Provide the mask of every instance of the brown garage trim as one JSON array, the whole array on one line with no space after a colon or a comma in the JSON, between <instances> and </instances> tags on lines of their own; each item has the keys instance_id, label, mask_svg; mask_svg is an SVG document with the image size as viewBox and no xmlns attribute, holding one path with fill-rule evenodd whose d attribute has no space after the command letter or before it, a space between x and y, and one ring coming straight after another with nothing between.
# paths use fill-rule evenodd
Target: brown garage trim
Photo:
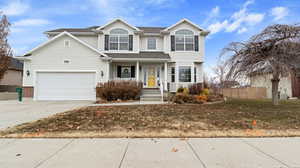
<instances>
[{"instance_id":1,"label":"brown garage trim","mask_svg":"<svg viewBox=\"0 0 300 168\"><path fill-rule=\"evenodd\" d=\"M23 88L23 97L31 97L32 99L34 92L34 87L28 86L24 87Z\"/></svg>"}]
</instances>

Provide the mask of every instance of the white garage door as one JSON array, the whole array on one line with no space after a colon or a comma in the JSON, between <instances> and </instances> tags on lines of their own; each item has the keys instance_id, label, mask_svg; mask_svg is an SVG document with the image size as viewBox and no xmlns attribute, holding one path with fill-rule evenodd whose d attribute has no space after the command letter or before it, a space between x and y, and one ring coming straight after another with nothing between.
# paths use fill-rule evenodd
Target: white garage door
<instances>
[{"instance_id":1,"label":"white garage door","mask_svg":"<svg viewBox=\"0 0 300 168\"><path fill-rule=\"evenodd\" d=\"M96 100L95 81L95 73L89 72L37 72L36 92L35 97L38 100Z\"/></svg>"}]
</instances>

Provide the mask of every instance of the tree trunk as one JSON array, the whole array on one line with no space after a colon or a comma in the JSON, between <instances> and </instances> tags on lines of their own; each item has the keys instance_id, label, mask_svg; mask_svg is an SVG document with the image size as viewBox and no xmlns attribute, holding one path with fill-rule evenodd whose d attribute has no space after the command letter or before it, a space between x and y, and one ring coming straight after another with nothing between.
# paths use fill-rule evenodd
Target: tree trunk
<instances>
[{"instance_id":1,"label":"tree trunk","mask_svg":"<svg viewBox=\"0 0 300 168\"><path fill-rule=\"evenodd\" d=\"M277 77L278 78L274 78L270 81L272 81L272 101L273 105L279 105L279 101L278 98L279 100L278 92L278 88L280 79Z\"/></svg>"}]
</instances>

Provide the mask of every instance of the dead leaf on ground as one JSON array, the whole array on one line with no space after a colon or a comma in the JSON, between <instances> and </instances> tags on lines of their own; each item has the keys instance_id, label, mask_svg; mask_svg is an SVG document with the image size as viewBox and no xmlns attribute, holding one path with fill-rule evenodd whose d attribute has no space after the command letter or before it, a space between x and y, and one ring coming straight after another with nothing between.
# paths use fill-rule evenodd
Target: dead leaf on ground
<instances>
[{"instance_id":1,"label":"dead leaf on ground","mask_svg":"<svg viewBox=\"0 0 300 168\"><path fill-rule=\"evenodd\" d=\"M172 148L172 150L170 151L174 152L178 152L178 149L176 148Z\"/></svg>"}]
</instances>

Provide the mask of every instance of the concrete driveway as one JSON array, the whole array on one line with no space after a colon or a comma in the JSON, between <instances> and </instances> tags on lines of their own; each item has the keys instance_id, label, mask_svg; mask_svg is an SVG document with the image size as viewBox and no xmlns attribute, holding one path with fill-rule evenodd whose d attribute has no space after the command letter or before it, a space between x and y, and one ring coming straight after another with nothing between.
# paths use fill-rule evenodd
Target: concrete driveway
<instances>
[{"instance_id":1,"label":"concrete driveway","mask_svg":"<svg viewBox=\"0 0 300 168\"><path fill-rule=\"evenodd\" d=\"M10 101L0 101L0 129L2 129L16 125L26 122L28 122L40 119L57 113L62 112L76 108L92 104L92 102L90 101L34 101L31 99L26 99L22 102L19 102L14 100Z\"/></svg>"},{"instance_id":2,"label":"concrete driveway","mask_svg":"<svg viewBox=\"0 0 300 168\"><path fill-rule=\"evenodd\" d=\"M300 168L300 138L215 138L206 138L200 139L196 138L187 140L177 139L0 139L0 168L63 168L81 168L85 167L92 168L100 167L107 168L170 168L247 168Z\"/></svg>"}]
</instances>

